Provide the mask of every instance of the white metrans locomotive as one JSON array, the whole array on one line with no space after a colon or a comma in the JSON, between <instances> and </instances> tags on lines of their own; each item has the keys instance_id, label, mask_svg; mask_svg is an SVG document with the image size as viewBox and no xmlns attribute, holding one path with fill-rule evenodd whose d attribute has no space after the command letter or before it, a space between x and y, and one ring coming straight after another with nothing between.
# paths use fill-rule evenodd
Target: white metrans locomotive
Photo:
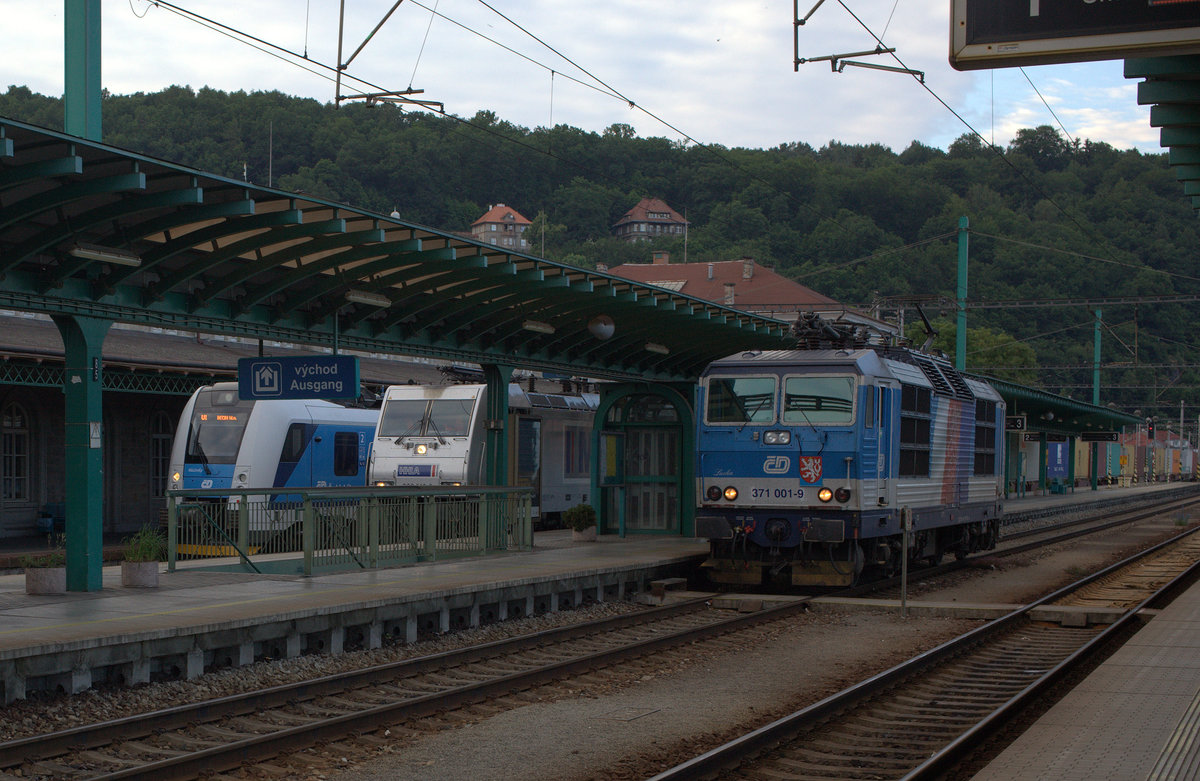
<instances>
[{"instance_id":1,"label":"white metrans locomotive","mask_svg":"<svg viewBox=\"0 0 1200 781\"><path fill-rule=\"evenodd\" d=\"M369 472L370 485L480 485L484 477L484 451L487 385L479 384L431 386L405 385L389 387L384 396L379 425L371 452ZM509 484L534 488L533 515L539 525L554 524L565 509L587 501L590 488L590 437L598 395L527 392L515 383L509 385Z\"/></svg>"}]
</instances>

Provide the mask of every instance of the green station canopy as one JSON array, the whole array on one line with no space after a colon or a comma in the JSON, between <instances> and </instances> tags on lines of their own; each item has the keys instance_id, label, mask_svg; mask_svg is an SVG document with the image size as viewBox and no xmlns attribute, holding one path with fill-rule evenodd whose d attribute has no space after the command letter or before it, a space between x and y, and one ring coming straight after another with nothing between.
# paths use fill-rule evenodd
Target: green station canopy
<instances>
[{"instance_id":1,"label":"green station canopy","mask_svg":"<svg viewBox=\"0 0 1200 781\"><path fill-rule=\"evenodd\" d=\"M653 286L538 258L355 207L221 177L23 123L0 119L0 308L91 317L175 329L226 334L379 353L424 356L481 364L500 364L603 379L692 380L710 361L743 349L788 347L788 324Z\"/></svg>"}]
</instances>

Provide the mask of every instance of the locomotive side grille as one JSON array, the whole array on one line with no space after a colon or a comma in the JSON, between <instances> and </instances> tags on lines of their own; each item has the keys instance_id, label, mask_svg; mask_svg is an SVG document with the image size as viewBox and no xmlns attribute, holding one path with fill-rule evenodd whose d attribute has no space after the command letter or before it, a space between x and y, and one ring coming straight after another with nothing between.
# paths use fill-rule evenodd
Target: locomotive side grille
<instances>
[{"instance_id":1,"label":"locomotive side grille","mask_svg":"<svg viewBox=\"0 0 1200 781\"><path fill-rule=\"evenodd\" d=\"M974 400L974 394L958 372L947 367L943 367L923 356L913 355L912 358L930 382L936 393L965 400Z\"/></svg>"},{"instance_id":2,"label":"locomotive side grille","mask_svg":"<svg viewBox=\"0 0 1200 781\"><path fill-rule=\"evenodd\" d=\"M917 356L913 356L915 361L926 377L930 381L935 393L941 395L954 396L953 388L939 370L937 366L930 361Z\"/></svg>"}]
</instances>

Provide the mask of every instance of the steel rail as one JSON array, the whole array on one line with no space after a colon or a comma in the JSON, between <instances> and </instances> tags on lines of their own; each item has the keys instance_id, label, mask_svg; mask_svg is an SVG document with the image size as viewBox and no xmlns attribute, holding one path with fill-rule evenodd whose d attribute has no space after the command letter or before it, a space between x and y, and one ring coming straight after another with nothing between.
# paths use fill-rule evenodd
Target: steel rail
<instances>
[{"instance_id":1,"label":"steel rail","mask_svg":"<svg viewBox=\"0 0 1200 781\"><path fill-rule=\"evenodd\" d=\"M89 777L96 779L192 779L206 773L226 771L327 740L341 739L351 734L475 702L675 646L740 630L805 611L808 600L796 600L760 611L743 614L590 653L584 653L519 672L494 675L488 679L424 695L400 698L396 701L286 729L147 764ZM703 611L706 598L503 640L483 645L293 684L178 707L0 744L0 768L40 761L74 751L85 750L218 719L234 717L384 682L395 682L403 676L499 658L566 641L596 636L600 632L622 630Z\"/></svg>"},{"instance_id":2,"label":"steel rail","mask_svg":"<svg viewBox=\"0 0 1200 781\"><path fill-rule=\"evenodd\" d=\"M1092 574L890 669L652 777L649 781L688 781L713 777L738 766L754 756L772 750L815 725L838 715L852 706L980 645L999 633L1024 621L1033 609L1051 603L1100 578L1105 577L1198 531L1192 529ZM1142 609L1200 578L1200 562L1197 562L1153 595L1128 611L1119 619L1008 700L998 709L959 736L902 778L906 781L925 781L947 771L953 764L1003 725L1013 713L1046 690L1119 633L1127 631Z\"/></svg>"},{"instance_id":3,"label":"steel rail","mask_svg":"<svg viewBox=\"0 0 1200 781\"><path fill-rule=\"evenodd\" d=\"M910 583L949 574L969 567L972 561L984 557L1003 557L1015 555L1080 537L1148 519L1174 509L1200 504L1200 495L1192 497L1177 498L1123 513L1117 519L1071 531L1048 538L982 552L967 557L931 567L925 567L908 573ZM1044 534L1093 523L1107 513L1100 512L1087 517L1002 536L999 542ZM901 586L901 577L898 575L855 586L838 592L835 596L856 597Z\"/></svg>"}]
</instances>

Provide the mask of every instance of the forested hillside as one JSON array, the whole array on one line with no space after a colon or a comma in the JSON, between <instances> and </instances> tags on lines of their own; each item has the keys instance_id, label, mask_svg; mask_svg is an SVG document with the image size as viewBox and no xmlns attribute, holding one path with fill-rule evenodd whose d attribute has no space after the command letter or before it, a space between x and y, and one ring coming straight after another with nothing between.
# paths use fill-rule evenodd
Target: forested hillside
<instances>
[{"instance_id":1,"label":"forested hillside","mask_svg":"<svg viewBox=\"0 0 1200 781\"><path fill-rule=\"evenodd\" d=\"M1070 142L1049 125L1021 131L1006 149L995 151L966 134L944 151L915 142L898 152L879 145L851 146L833 141L818 149L800 142L766 150L685 145L662 138L639 138L624 124L595 133L566 126L530 129L512 125L485 111L469 119L403 112L391 106L333 106L277 93L235 93L175 87L156 93L104 98L104 142L214 173L309 193L443 229L463 231L493 203L504 202L532 218L531 253L582 266L648 261L651 249L668 249L674 261L703 262L749 256L837 300L864 307L897 296L955 296L958 218L971 221L969 300L976 303L1072 298L1155 297L1200 293L1197 217L1162 155L1148 155L1085 140ZM1177 421L1181 398L1194 428L1200 404L1192 305L1146 302L1104 307L1102 402ZM1090 401L1094 311L1085 307L1022 308L1008 307L971 310L968 367ZM691 222L687 237L630 245L609 237L611 226L643 196L661 197ZM0 99L0 115L61 130L62 101L12 86ZM943 319L939 343L953 347L953 322Z\"/></svg>"}]
</instances>

